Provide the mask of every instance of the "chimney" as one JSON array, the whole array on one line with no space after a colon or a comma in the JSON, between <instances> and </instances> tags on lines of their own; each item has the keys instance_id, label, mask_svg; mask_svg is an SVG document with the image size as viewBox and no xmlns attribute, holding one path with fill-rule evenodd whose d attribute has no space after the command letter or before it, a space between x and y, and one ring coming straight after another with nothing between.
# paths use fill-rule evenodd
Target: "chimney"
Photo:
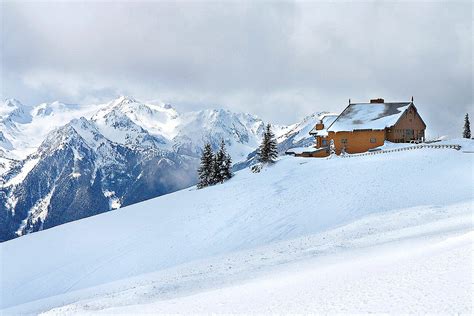
<instances>
[{"instance_id":1,"label":"chimney","mask_svg":"<svg viewBox=\"0 0 474 316\"><path fill-rule=\"evenodd\" d=\"M380 98L376 98L378 99L372 99L371 98L370 103L384 103L384 99Z\"/></svg>"}]
</instances>

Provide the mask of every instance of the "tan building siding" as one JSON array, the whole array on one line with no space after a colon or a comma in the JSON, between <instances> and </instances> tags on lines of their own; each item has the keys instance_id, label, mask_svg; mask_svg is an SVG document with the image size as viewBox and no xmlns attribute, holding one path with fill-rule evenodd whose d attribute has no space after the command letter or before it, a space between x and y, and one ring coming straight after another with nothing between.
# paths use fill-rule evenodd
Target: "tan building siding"
<instances>
[{"instance_id":1,"label":"tan building siding","mask_svg":"<svg viewBox=\"0 0 474 316\"><path fill-rule=\"evenodd\" d=\"M400 118L397 123L389 128L387 128L387 132L386 136L388 141L395 142L408 142L411 140L420 140L424 139L426 126L414 106L411 106Z\"/></svg>"},{"instance_id":2,"label":"tan building siding","mask_svg":"<svg viewBox=\"0 0 474 316\"><path fill-rule=\"evenodd\" d=\"M378 147L384 145L385 135L385 130L366 130L368 131L338 132L329 132L327 139L328 139L328 144L333 138L336 149L336 153L340 154L343 147L347 153L359 153L364 152L372 148Z\"/></svg>"}]
</instances>

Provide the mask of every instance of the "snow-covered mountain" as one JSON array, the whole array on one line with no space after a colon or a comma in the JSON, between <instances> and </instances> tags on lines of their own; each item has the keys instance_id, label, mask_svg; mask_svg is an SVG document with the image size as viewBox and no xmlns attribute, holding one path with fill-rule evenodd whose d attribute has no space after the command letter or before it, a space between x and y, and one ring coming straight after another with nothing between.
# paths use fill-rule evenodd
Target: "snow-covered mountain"
<instances>
[{"instance_id":1,"label":"snow-covered mountain","mask_svg":"<svg viewBox=\"0 0 474 316\"><path fill-rule=\"evenodd\" d=\"M144 103L129 97L121 97L106 104L97 106L67 105L59 102L45 103L30 108L15 100L7 100L2 108L0 122L2 128L0 160L0 180L3 185L0 191L0 241L8 239L114 209L178 190L193 185L196 181L196 171L202 147L209 141L215 150L223 138L234 162L243 161L235 167L242 167L252 163L252 156L259 144L264 125L263 121L251 114L235 113L223 109L180 113L169 104L159 103ZM317 115L312 115L300 123L286 127L279 126L275 128L283 149L291 145L309 140L308 130L314 126Z\"/></svg>"},{"instance_id":2,"label":"snow-covered mountain","mask_svg":"<svg viewBox=\"0 0 474 316\"><path fill-rule=\"evenodd\" d=\"M461 150L426 148L366 156L353 156L348 158L316 159L284 157L274 165L254 174L247 169L239 171L229 182L200 190L187 189L86 219L63 225L0 244L2 259L2 281L0 285L0 313L9 314L101 314L248 313L321 313L472 314L472 246L474 235L472 223L473 192L472 169L474 144L473 140L453 140L447 143L462 145ZM393 148L402 148L408 144L393 144Z\"/></svg>"},{"instance_id":3,"label":"snow-covered mountain","mask_svg":"<svg viewBox=\"0 0 474 316\"><path fill-rule=\"evenodd\" d=\"M18 171L12 170L6 177L5 187L10 189L6 192L6 206L4 222L10 233L6 238L13 238L12 234L21 235L110 210L177 190L194 183L195 179L192 172L196 167L196 159L179 155L153 147L142 147L135 149L114 142L103 136L92 122L84 118L74 120L50 133L35 154L29 156Z\"/></svg>"},{"instance_id":4,"label":"snow-covered mountain","mask_svg":"<svg viewBox=\"0 0 474 316\"><path fill-rule=\"evenodd\" d=\"M64 125L73 119L83 116L88 117L98 109L95 105L83 105L65 104L57 101L50 103L43 103L36 106L28 106L15 99L9 99L0 104L0 149L4 150L10 158L22 160L30 154L34 153L49 132L56 128Z\"/></svg>"}]
</instances>

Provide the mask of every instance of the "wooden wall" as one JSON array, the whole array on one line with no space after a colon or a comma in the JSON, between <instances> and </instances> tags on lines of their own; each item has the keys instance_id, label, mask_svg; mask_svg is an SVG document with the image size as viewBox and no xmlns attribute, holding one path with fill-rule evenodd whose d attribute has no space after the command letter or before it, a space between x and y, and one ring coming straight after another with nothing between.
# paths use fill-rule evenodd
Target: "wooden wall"
<instances>
[{"instance_id":1,"label":"wooden wall","mask_svg":"<svg viewBox=\"0 0 474 316\"><path fill-rule=\"evenodd\" d=\"M397 123L393 126L387 129L386 137L388 141L395 142L408 142L411 140L420 140L424 139L425 135L425 131L426 127L415 107L411 106L402 116ZM407 130L413 130L413 133L407 133Z\"/></svg>"},{"instance_id":2,"label":"wooden wall","mask_svg":"<svg viewBox=\"0 0 474 316\"><path fill-rule=\"evenodd\" d=\"M329 143L333 138L336 149L336 153L339 154L344 146L347 153L358 153L365 152L370 149L384 145L385 135L385 130L368 130L366 131L340 132L330 132L327 138ZM371 139L376 140L372 144ZM347 143L344 143L343 140L347 140Z\"/></svg>"}]
</instances>

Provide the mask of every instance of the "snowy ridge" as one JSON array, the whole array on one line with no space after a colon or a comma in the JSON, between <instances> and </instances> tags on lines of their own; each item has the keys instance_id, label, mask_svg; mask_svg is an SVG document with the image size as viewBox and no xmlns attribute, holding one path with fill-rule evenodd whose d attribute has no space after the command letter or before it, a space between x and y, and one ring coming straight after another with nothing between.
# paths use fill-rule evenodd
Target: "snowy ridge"
<instances>
[{"instance_id":1,"label":"snowy ridge","mask_svg":"<svg viewBox=\"0 0 474 316\"><path fill-rule=\"evenodd\" d=\"M200 111L187 113L182 116L182 122L177 135L173 139L174 147L178 152L182 152L193 155L198 155L206 142L210 142L213 148L218 148L221 138L225 141L229 152L235 161L239 161L245 159L248 154L258 147L263 129L263 122L256 117L249 114L236 114L226 110L204 110Z\"/></svg>"},{"instance_id":2,"label":"snowy ridge","mask_svg":"<svg viewBox=\"0 0 474 316\"><path fill-rule=\"evenodd\" d=\"M141 102L131 97L122 96L106 104L98 105L72 105L59 102L45 103L32 107L26 106L14 99L7 100L2 104L0 114L0 125L2 129L0 136L0 145L7 155L22 159L33 153L52 130L66 124L71 120L83 117L92 122L101 133L111 141L126 145L138 145L144 142L154 142L156 146L166 149L184 150L193 155L199 154L203 142L208 141L214 133L225 139L229 146L236 145L236 159L240 160L255 148L256 140L261 136L262 126L262 121L256 117L248 114L234 113L224 110L205 110L194 112L178 113L171 105L159 102L149 103Z\"/></svg>"},{"instance_id":3,"label":"snowy ridge","mask_svg":"<svg viewBox=\"0 0 474 316\"><path fill-rule=\"evenodd\" d=\"M142 103L130 97L121 97L115 100L114 100L98 111L92 118L93 121L103 123L116 117L120 120L124 120L124 117L128 118L133 123L149 133L164 139L172 139L175 135L175 131L176 127L179 123L179 115L170 105L164 104L156 104ZM113 128L110 124L105 124Z\"/></svg>"},{"instance_id":4,"label":"snowy ridge","mask_svg":"<svg viewBox=\"0 0 474 316\"><path fill-rule=\"evenodd\" d=\"M315 125L321 121L325 124L332 123L332 121L337 114L329 112L322 112L318 113L315 113L304 118L301 122L291 125L284 129L282 134L277 137L277 139L280 143L292 139L292 145L298 146L303 142L310 140L314 143L314 138L309 136L309 132L315 127Z\"/></svg>"},{"instance_id":5,"label":"snowy ridge","mask_svg":"<svg viewBox=\"0 0 474 316\"><path fill-rule=\"evenodd\" d=\"M7 152L10 157L17 159L25 159L28 155L33 154L50 131L56 128L66 124L71 120L83 116L87 117L96 111L96 106L90 105L83 106L81 105L65 104L57 101L50 103L43 103L33 107L24 105L20 101L13 99L9 99L0 105L0 128L6 141L2 142L0 138L0 147Z\"/></svg>"}]
</instances>

